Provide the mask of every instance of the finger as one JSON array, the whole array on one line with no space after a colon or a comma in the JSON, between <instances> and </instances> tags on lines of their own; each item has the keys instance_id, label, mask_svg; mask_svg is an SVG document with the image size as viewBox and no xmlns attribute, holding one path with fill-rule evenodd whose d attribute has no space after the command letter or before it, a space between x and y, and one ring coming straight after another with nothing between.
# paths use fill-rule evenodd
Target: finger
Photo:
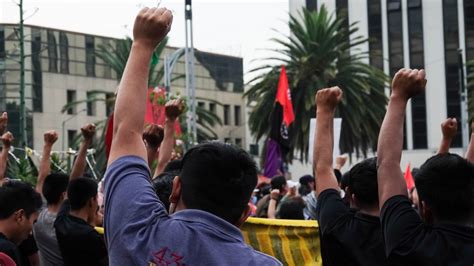
<instances>
[{"instance_id":1,"label":"finger","mask_svg":"<svg viewBox=\"0 0 474 266\"><path fill-rule=\"evenodd\" d=\"M426 77L426 73L424 69L421 69L419 72L420 78L425 79Z\"/></svg>"}]
</instances>

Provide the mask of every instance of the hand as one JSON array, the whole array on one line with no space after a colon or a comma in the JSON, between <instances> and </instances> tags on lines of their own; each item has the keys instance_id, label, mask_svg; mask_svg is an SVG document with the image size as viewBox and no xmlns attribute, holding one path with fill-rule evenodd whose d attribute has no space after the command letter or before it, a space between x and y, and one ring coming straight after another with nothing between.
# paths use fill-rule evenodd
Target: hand
<instances>
[{"instance_id":1,"label":"hand","mask_svg":"<svg viewBox=\"0 0 474 266\"><path fill-rule=\"evenodd\" d=\"M443 138L447 139L452 140L456 134L458 129L458 124L456 118L448 118L448 119L444 121L441 125L442 132L443 136Z\"/></svg>"},{"instance_id":2,"label":"hand","mask_svg":"<svg viewBox=\"0 0 474 266\"><path fill-rule=\"evenodd\" d=\"M340 170L343 166L344 166L347 161L348 157L344 155L341 155L336 157L335 162L336 167L334 167Z\"/></svg>"},{"instance_id":3,"label":"hand","mask_svg":"<svg viewBox=\"0 0 474 266\"><path fill-rule=\"evenodd\" d=\"M154 150L158 149L164 137L164 130L162 126L151 124L146 127L144 131L142 136L148 149L149 148L150 148Z\"/></svg>"},{"instance_id":4,"label":"hand","mask_svg":"<svg viewBox=\"0 0 474 266\"><path fill-rule=\"evenodd\" d=\"M50 130L44 133L44 139L45 145L49 145L51 146L57 141L58 137L58 136L57 132L53 130Z\"/></svg>"},{"instance_id":5,"label":"hand","mask_svg":"<svg viewBox=\"0 0 474 266\"><path fill-rule=\"evenodd\" d=\"M169 101L168 101L165 106L165 114L167 119L173 121L182 114L185 108L184 103L181 99L177 99Z\"/></svg>"},{"instance_id":6,"label":"hand","mask_svg":"<svg viewBox=\"0 0 474 266\"><path fill-rule=\"evenodd\" d=\"M395 75L392 81L392 97L399 97L407 101L412 97L423 92L425 88L427 81L425 78L426 75L424 69L420 70L416 69L413 70L409 69L400 69Z\"/></svg>"},{"instance_id":7,"label":"hand","mask_svg":"<svg viewBox=\"0 0 474 266\"><path fill-rule=\"evenodd\" d=\"M14 138L11 132L7 132L2 135L1 139L4 148L8 149L10 148L12 143L14 139Z\"/></svg>"},{"instance_id":8,"label":"hand","mask_svg":"<svg viewBox=\"0 0 474 266\"><path fill-rule=\"evenodd\" d=\"M149 49L154 50L157 45L163 40L169 31L172 25L173 17L171 11L164 8L145 8L140 11L135 20L133 31L134 43L138 43L144 46Z\"/></svg>"},{"instance_id":9,"label":"hand","mask_svg":"<svg viewBox=\"0 0 474 266\"><path fill-rule=\"evenodd\" d=\"M91 141L94 135L95 135L96 127L94 124L90 123L91 124L87 124L82 127L81 128L81 132L85 140L90 141Z\"/></svg>"},{"instance_id":10,"label":"hand","mask_svg":"<svg viewBox=\"0 0 474 266\"><path fill-rule=\"evenodd\" d=\"M270 198L276 200L277 200L280 194L280 190L278 189L273 189L270 194Z\"/></svg>"},{"instance_id":11,"label":"hand","mask_svg":"<svg viewBox=\"0 0 474 266\"><path fill-rule=\"evenodd\" d=\"M3 112L1 116L0 117L0 134L3 134L5 131L7 127L8 120L8 116L7 112Z\"/></svg>"},{"instance_id":12,"label":"hand","mask_svg":"<svg viewBox=\"0 0 474 266\"><path fill-rule=\"evenodd\" d=\"M318 91L316 95L316 103L317 109L318 111L329 112L334 112L336 108L338 103L341 101L343 93L341 89L338 86L324 89Z\"/></svg>"}]
</instances>

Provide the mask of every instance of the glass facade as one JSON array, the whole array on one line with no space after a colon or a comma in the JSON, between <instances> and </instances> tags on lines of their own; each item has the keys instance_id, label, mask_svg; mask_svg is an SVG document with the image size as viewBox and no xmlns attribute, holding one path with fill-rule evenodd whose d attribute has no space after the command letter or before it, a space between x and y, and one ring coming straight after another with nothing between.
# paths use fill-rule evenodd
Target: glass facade
<instances>
[{"instance_id":1,"label":"glass facade","mask_svg":"<svg viewBox=\"0 0 474 266\"><path fill-rule=\"evenodd\" d=\"M457 0L443 0L443 12L444 34L445 58L446 94L447 108L447 116L455 118L460 122L461 110L460 104L459 83L458 60L459 36L458 13L457 8L458 4ZM462 147L462 133L460 129L452 142L452 147Z\"/></svg>"},{"instance_id":2,"label":"glass facade","mask_svg":"<svg viewBox=\"0 0 474 266\"><path fill-rule=\"evenodd\" d=\"M383 70L383 58L382 23L381 4L380 0L368 0L368 32L370 41L369 42L369 56L371 65Z\"/></svg>"},{"instance_id":3,"label":"glass facade","mask_svg":"<svg viewBox=\"0 0 474 266\"><path fill-rule=\"evenodd\" d=\"M31 62L32 68L31 66L32 80L32 95L33 111L38 112L42 112L43 106L43 95L42 66L42 62L41 57L42 49L41 32L36 29L32 29L31 53Z\"/></svg>"},{"instance_id":4,"label":"glass facade","mask_svg":"<svg viewBox=\"0 0 474 266\"><path fill-rule=\"evenodd\" d=\"M59 39L60 59L60 73L65 74L69 74L69 43L68 38L65 32L60 32L59 35Z\"/></svg>"},{"instance_id":5,"label":"glass facade","mask_svg":"<svg viewBox=\"0 0 474 266\"><path fill-rule=\"evenodd\" d=\"M49 72L53 72L57 73L58 71L58 63L57 65L58 59L57 48L56 39L53 31L51 30L47 30L47 41L48 43L47 48L48 52L49 68Z\"/></svg>"},{"instance_id":6,"label":"glass facade","mask_svg":"<svg viewBox=\"0 0 474 266\"><path fill-rule=\"evenodd\" d=\"M474 59L474 1L470 0L464 0L464 16L465 30L466 52L466 57L467 61L473 61Z\"/></svg>"},{"instance_id":7,"label":"glass facade","mask_svg":"<svg viewBox=\"0 0 474 266\"><path fill-rule=\"evenodd\" d=\"M408 20L409 40L410 62L410 67L413 69L424 69L424 49L423 26L422 0L412 0L408 2ZM427 136L427 125L426 102L426 97L424 93L413 98L412 99L412 119L413 149L425 149L428 147Z\"/></svg>"},{"instance_id":8,"label":"glass facade","mask_svg":"<svg viewBox=\"0 0 474 266\"><path fill-rule=\"evenodd\" d=\"M317 9L317 4L318 6L317 0L306 0L306 9L309 11L316 11Z\"/></svg>"},{"instance_id":9,"label":"glass facade","mask_svg":"<svg viewBox=\"0 0 474 266\"><path fill-rule=\"evenodd\" d=\"M235 126L240 126L241 124L241 107L236 105L235 107L234 105L234 122Z\"/></svg>"},{"instance_id":10,"label":"glass facade","mask_svg":"<svg viewBox=\"0 0 474 266\"><path fill-rule=\"evenodd\" d=\"M86 69L86 75L89 76L94 77L96 76L95 69L95 63L96 65L95 58L95 44L94 37L92 36L85 36L85 48L86 56L85 60L86 64L85 63Z\"/></svg>"},{"instance_id":11,"label":"glass facade","mask_svg":"<svg viewBox=\"0 0 474 266\"><path fill-rule=\"evenodd\" d=\"M228 105L224 105L223 108L223 121L224 125L230 125L230 106Z\"/></svg>"},{"instance_id":12,"label":"glass facade","mask_svg":"<svg viewBox=\"0 0 474 266\"><path fill-rule=\"evenodd\" d=\"M348 11L349 13L348 6L348 0L336 0L336 13L338 17L343 18L344 21L343 24L347 30L349 28L349 24Z\"/></svg>"}]
</instances>

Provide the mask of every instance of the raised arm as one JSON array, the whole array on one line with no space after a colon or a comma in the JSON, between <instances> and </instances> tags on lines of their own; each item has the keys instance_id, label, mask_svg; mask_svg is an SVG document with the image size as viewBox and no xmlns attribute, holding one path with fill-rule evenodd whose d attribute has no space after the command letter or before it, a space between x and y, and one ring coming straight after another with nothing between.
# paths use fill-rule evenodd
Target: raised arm
<instances>
[{"instance_id":1,"label":"raised arm","mask_svg":"<svg viewBox=\"0 0 474 266\"><path fill-rule=\"evenodd\" d=\"M1 140L3 144L3 146L2 150L0 154L0 186L3 184L5 176L8 163L8 156L11 146L11 144L13 140L13 135L9 132L7 132L2 135Z\"/></svg>"},{"instance_id":2,"label":"raised arm","mask_svg":"<svg viewBox=\"0 0 474 266\"><path fill-rule=\"evenodd\" d=\"M92 143L94 135L95 135L96 128L94 124L85 124L81 129L81 130L83 137L78 153L71 172L70 175L70 180L73 180L83 175L86 167L86 164L87 150Z\"/></svg>"},{"instance_id":3,"label":"raised arm","mask_svg":"<svg viewBox=\"0 0 474 266\"><path fill-rule=\"evenodd\" d=\"M166 119L164 129L164 138L161 144L160 149L158 160L158 164L155 171L154 176L155 177L162 173L164 169L170 160L172 156L173 149L175 141L174 137L175 131L175 122L177 118L181 115L184 110L184 104L181 99L168 101L165 108Z\"/></svg>"},{"instance_id":4,"label":"raised arm","mask_svg":"<svg viewBox=\"0 0 474 266\"><path fill-rule=\"evenodd\" d=\"M143 140L145 144L147 152L147 159L150 170L151 170L154 163L158 158L159 150L159 148L163 140L164 134L164 129L160 126L153 124L147 126L144 130L143 135Z\"/></svg>"},{"instance_id":5,"label":"raised arm","mask_svg":"<svg viewBox=\"0 0 474 266\"><path fill-rule=\"evenodd\" d=\"M471 123L471 137L470 141L465 157L469 162L474 163L474 121L472 122Z\"/></svg>"},{"instance_id":6,"label":"raised arm","mask_svg":"<svg viewBox=\"0 0 474 266\"><path fill-rule=\"evenodd\" d=\"M36 191L41 194L42 194L42 188L44 183L44 179L50 174L51 170L51 164L50 160L52 148L54 144L57 140L58 139L58 135L56 131L52 130L51 130L44 133L44 143L42 155L40 162L38 177L36 187Z\"/></svg>"},{"instance_id":7,"label":"raised arm","mask_svg":"<svg viewBox=\"0 0 474 266\"><path fill-rule=\"evenodd\" d=\"M0 135L3 135L4 134L7 127L8 120L8 116L7 112L3 112L1 116L0 117Z\"/></svg>"},{"instance_id":8,"label":"raised arm","mask_svg":"<svg viewBox=\"0 0 474 266\"><path fill-rule=\"evenodd\" d=\"M108 164L109 165L118 158L128 155L134 155L147 160L147 155L145 146L142 139L142 134L144 126L144 119L146 108L146 91L148 84L148 75L151 56L155 48L164 38L169 31L171 26L173 17L171 11L164 8L144 8L139 13L136 18L133 30L134 39L124 73L118 89L114 112L114 137L112 143Z\"/></svg>"},{"instance_id":9,"label":"raised arm","mask_svg":"<svg viewBox=\"0 0 474 266\"><path fill-rule=\"evenodd\" d=\"M437 154L441 154L448 153L449 151L452 140L455 136L457 132L458 128L458 126L456 118L447 118L441 125L442 133L443 137Z\"/></svg>"},{"instance_id":10,"label":"raised arm","mask_svg":"<svg viewBox=\"0 0 474 266\"><path fill-rule=\"evenodd\" d=\"M386 200L396 195L402 195L407 196L407 187L401 171L400 164L403 146L403 126L405 115L405 111L408 100L412 97L424 91L426 83L425 74L424 70L412 70L402 69L397 72L392 82L392 92L385 117L382 124L379 136L377 154L378 158L377 165L378 169L377 174L378 183L379 203L380 208L382 208Z\"/></svg>"},{"instance_id":11,"label":"raised arm","mask_svg":"<svg viewBox=\"0 0 474 266\"><path fill-rule=\"evenodd\" d=\"M280 194L280 190L278 189L273 189L270 194L269 204L267 212L267 218L272 219L276 219L276 211L278 198Z\"/></svg>"},{"instance_id":12,"label":"raised arm","mask_svg":"<svg viewBox=\"0 0 474 266\"><path fill-rule=\"evenodd\" d=\"M333 165L333 122L335 110L343 95L342 90L338 87L333 87L328 89L319 90L316 95L316 102L317 110L316 114L317 118L316 128L314 141L313 162L313 166L315 169L315 175L318 179L316 183L316 192L318 196L323 191L327 189L334 189L339 190L338 182L334 174Z\"/></svg>"}]
</instances>

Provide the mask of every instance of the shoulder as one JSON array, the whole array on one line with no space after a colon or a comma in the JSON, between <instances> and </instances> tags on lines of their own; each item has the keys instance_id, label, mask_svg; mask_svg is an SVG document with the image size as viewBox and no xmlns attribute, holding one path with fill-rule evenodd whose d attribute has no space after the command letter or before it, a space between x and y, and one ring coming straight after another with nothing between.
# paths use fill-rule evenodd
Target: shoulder
<instances>
[{"instance_id":1,"label":"shoulder","mask_svg":"<svg viewBox=\"0 0 474 266\"><path fill-rule=\"evenodd\" d=\"M256 258L255 262L258 264L265 265L283 265L280 261L273 257L259 251L253 249L254 255Z\"/></svg>"}]
</instances>

